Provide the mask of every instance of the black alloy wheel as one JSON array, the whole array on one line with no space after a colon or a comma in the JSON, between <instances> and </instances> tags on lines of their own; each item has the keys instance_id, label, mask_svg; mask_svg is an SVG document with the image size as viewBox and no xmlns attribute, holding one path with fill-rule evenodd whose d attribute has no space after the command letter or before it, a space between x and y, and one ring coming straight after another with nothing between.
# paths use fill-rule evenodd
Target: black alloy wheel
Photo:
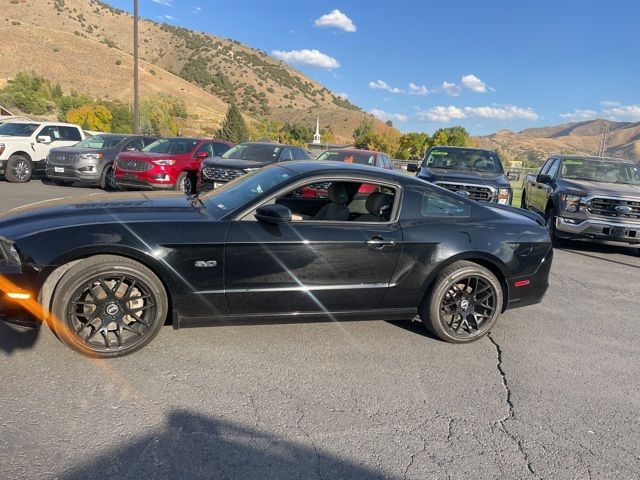
<instances>
[{"instance_id":1,"label":"black alloy wheel","mask_svg":"<svg viewBox=\"0 0 640 480\"><path fill-rule=\"evenodd\" d=\"M463 261L454 264L443 271L437 278L426 297L420 310L423 322L428 329L442 340L453 343L465 343L476 340L487 333L500 316L503 305L503 292L501 284L494 274L486 268L474 263Z\"/></svg>"},{"instance_id":2,"label":"black alloy wheel","mask_svg":"<svg viewBox=\"0 0 640 480\"><path fill-rule=\"evenodd\" d=\"M108 165L104 167L104 168L100 182L100 188L106 191L113 191L117 190L117 185L115 177L115 171L112 165Z\"/></svg>"},{"instance_id":3,"label":"black alloy wheel","mask_svg":"<svg viewBox=\"0 0 640 480\"><path fill-rule=\"evenodd\" d=\"M561 247L563 243L561 239L557 236L556 227L556 222L557 216L555 208L548 209L546 216L546 221L547 227L552 244L553 247Z\"/></svg>"},{"instance_id":4,"label":"black alloy wheel","mask_svg":"<svg viewBox=\"0 0 640 480\"><path fill-rule=\"evenodd\" d=\"M85 355L96 357L114 357L129 354L150 342L162 326L167 312L167 297L162 283L148 268L130 259L114 256L101 255L84 260L70 269L61 279L53 299L53 310L55 317L51 324L59 338L65 343Z\"/></svg>"}]
</instances>

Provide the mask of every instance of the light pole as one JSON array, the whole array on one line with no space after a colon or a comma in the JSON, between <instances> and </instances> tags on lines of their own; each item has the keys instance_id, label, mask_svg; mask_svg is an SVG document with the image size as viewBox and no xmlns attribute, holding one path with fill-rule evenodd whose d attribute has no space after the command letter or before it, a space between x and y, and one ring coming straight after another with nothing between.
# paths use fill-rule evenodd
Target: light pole
<instances>
[{"instance_id":1,"label":"light pole","mask_svg":"<svg viewBox=\"0 0 640 480\"><path fill-rule=\"evenodd\" d=\"M138 0L134 0L134 30L133 34L134 38L134 46L133 50L134 58L134 88L133 111L133 124L134 133L136 134L140 133L139 103L139 76L138 71L139 67L138 44Z\"/></svg>"}]
</instances>

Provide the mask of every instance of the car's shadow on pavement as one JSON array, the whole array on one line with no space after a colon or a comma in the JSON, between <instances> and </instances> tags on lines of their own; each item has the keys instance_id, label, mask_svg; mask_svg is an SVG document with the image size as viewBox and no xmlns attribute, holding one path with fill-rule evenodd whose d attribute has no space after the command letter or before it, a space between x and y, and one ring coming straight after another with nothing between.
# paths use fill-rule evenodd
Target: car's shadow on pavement
<instances>
[{"instance_id":1,"label":"car's shadow on pavement","mask_svg":"<svg viewBox=\"0 0 640 480\"><path fill-rule=\"evenodd\" d=\"M11 325L0 321L0 352L10 355L17 351L33 348L37 341L40 333L40 328L30 328Z\"/></svg>"},{"instance_id":2,"label":"car's shadow on pavement","mask_svg":"<svg viewBox=\"0 0 640 480\"><path fill-rule=\"evenodd\" d=\"M555 249L562 251L581 256L605 261L616 264L627 266L634 268L640 268L640 264L634 264L632 259L638 259L640 251L636 248L604 244L581 242L565 242L562 246ZM610 257L611 254L626 255L630 257L630 262L617 260Z\"/></svg>"},{"instance_id":3,"label":"car's shadow on pavement","mask_svg":"<svg viewBox=\"0 0 640 480\"><path fill-rule=\"evenodd\" d=\"M209 479L222 478L245 479L360 478L375 479L390 478L381 473L353 463L316 449L311 438L303 429L293 426L286 437L260 431L255 428L182 410L170 412L165 425L142 436L117 445L111 445L110 449L87 449L85 457L90 459L86 462L61 473L58 478L70 480L115 478L122 479L167 478ZM297 436L298 441L290 439Z\"/></svg>"},{"instance_id":4,"label":"car's shadow on pavement","mask_svg":"<svg viewBox=\"0 0 640 480\"><path fill-rule=\"evenodd\" d=\"M403 329L414 334L423 336L424 337L435 340L440 341L440 339L431 333L423 324L421 320L418 319L410 320L402 320L386 321L390 324Z\"/></svg>"}]
</instances>

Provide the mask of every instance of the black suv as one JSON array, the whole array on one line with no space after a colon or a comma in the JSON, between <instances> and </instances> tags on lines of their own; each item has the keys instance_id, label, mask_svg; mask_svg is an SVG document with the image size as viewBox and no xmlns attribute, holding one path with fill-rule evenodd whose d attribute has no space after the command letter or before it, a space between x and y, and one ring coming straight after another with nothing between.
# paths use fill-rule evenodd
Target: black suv
<instances>
[{"instance_id":1,"label":"black suv","mask_svg":"<svg viewBox=\"0 0 640 480\"><path fill-rule=\"evenodd\" d=\"M474 200L510 205L512 200L512 190L498 154L494 151L464 147L434 146L427 151L421 164L409 164L407 168L408 172L417 172L416 176L429 182L460 194Z\"/></svg>"},{"instance_id":2,"label":"black suv","mask_svg":"<svg viewBox=\"0 0 640 480\"><path fill-rule=\"evenodd\" d=\"M199 191L210 190L252 171L273 163L295 160L310 160L311 156L305 149L297 146L265 142L245 142L237 145L226 152L220 157L207 158L202 163L199 170L197 183Z\"/></svg>"},{"instance_id":3,"label":"black suv","mask_svg":"<svg viewBox=\"0 0 640 480\"><path fill-rule=\"evenodd\" d=\"M52 148L46 159L46 176L59 185L69 185L75 182L79 182L89 185L98 185L105 190L112 190L116 188L113 173L113 162L119 153L125 151L138 151L157 140L155 137L119 134L99 134L88 138L70 147Z\"/></svg>"}]
</instances>

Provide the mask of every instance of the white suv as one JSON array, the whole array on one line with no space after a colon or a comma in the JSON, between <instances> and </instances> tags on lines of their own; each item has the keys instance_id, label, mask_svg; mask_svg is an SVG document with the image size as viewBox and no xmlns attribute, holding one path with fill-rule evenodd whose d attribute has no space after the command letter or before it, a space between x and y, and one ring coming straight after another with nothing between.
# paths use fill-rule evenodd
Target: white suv
<instances>
[{"instance_id":1,"label":"white suv","mask_svg":"<svg viewBox=\"0 0 640 480\"><path fill-rule=\"evenodd\" d=\"M79 126L65 123L29 121L10 121L0 125L0 175L4 175L8 182L20 183L29 181L33 172L38 170L45 171L45 160L51 148L58 147L72 146L85 138L84 132Z\"/></svg>"}]
</instances>

